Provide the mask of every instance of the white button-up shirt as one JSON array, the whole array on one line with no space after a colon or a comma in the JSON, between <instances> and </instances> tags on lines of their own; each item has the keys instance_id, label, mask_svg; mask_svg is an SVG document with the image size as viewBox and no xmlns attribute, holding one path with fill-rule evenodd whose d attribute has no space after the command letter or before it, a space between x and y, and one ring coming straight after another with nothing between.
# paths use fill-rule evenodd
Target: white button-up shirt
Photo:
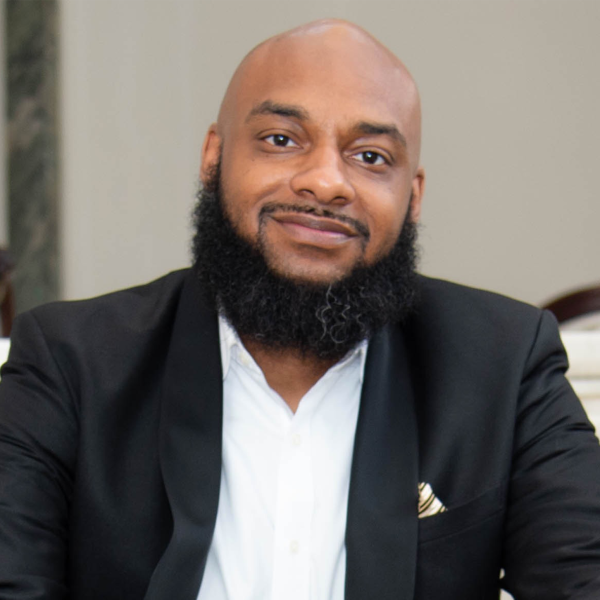
<instances>
[{"instance_id":1,"label":"white button-up shirt","mask_svg":"<svg viewBox=\"0 0 600 600\"><path fill-rule=\"evenodd\" d=\"M219 503L216 525L198 600L343 600L346 565L345 535L350 472L367 346L366 341L329 370L303 397L295 414L278 394L269 387L262 372L225 319L219 320L223 375L223 456Z\"/></svg>"}]
</instances>

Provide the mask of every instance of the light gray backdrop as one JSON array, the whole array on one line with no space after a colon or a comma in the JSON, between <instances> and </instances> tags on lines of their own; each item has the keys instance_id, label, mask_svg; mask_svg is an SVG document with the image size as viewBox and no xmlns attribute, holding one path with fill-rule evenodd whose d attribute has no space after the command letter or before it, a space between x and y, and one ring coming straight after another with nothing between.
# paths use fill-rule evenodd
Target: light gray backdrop
<instances>
[{"instance_id":1,"label":"light gray backdrop","mask_svg":"<svg viewBox=\"0 0 600 600\"><path fill-rule=\"evenodd\" d=\"M562 290L600 280L600 203L598 195L600 78L598 74L600 3L593 0L450 0L330 2L161 0L63 0L61 5L62 231L63 286L66 298L88 296L139 283L189 263L189 216L196 187L201 140L216 112L229 77L245 52L266 37L317 17L340 16L364 26L406 62L420 86L424 108L423 162L428 175L421 238L424 251L423 272L540 303Z\"/></svg>"}]
</instances>

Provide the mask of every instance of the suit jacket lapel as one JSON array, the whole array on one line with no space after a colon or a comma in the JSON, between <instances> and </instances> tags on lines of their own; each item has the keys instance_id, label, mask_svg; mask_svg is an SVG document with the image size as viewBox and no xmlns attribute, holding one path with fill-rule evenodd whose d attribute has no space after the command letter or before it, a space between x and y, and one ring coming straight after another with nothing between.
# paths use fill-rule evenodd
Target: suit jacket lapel
<instances>
[{"instance_id":1,"label":"suit jacket lapel","mask_svg":"<svg viewBox=\"0 0 600 600\"><path fill-rule=\"evenodd\" d=\"M363 600L370 597L379 600L408 600L413 598L415 581L418 522L417 516L418 494L418 451L417 426L405 339L400 327L389 327L373 337L369 346L355 444L350 486L346 537L347 563L345 600Z\"/></svg>"},{"instance_id":2,"label":"suit jacket lapel","mask_svg":"<svg viewBox=\"0 0 600 600\"><path fill-rule=\"evenodd\" d=\"M144 600L163 600L170 597L179 600L195 599L197 595L214 529L218 504L221 470L222 417L222 373L219 349L218 323L215 311L204 306L195 274L191 271L183 289L178 308L168 355L162 395L159 434L160 465L173 519L173 535L153 574Z\"/></svg>"}]
</instances>

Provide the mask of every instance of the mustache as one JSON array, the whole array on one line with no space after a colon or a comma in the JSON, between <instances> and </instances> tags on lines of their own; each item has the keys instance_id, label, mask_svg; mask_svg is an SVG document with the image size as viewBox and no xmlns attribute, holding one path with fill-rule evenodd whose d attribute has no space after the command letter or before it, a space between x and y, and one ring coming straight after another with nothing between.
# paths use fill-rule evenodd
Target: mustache
<instances>
[{"instance_id":1,"label":"mustache","mask_svg":"<svg viewBox=\"0 0 600 600\"><path fill-rule=\"evenodd\" d=\"M368 242L370 238L370 230L366 224L356 219L325 209L316 208L310 205L281 203L275 202L271 202L264 205L261 209L259 215L260 220L264 215L268 215L277 212L289 212L314 215L315 216L328 218L349 225Z\"/></svg>"}]
</instances>

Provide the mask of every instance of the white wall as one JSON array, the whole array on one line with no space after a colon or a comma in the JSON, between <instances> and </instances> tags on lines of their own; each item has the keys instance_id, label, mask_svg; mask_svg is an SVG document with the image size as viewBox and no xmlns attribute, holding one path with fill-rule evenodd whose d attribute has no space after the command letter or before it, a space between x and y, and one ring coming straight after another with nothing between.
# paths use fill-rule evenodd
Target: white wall
<instances>
[{"instance_id":1,"label":"white wall","mask_svg":"<svg viewBox=\"0 0 600 600\"><path fill-rule=\"evenodd\" d=\"M495 290L538 303L562 290L600 280L600 204L597 187L600 80L598 73L600 4L594 0L531 1L507 0L446 0L343 2L154 0L63 0L61 7L63 194L63 252L65 295L69 298L93 295L146 280L189 263L189 215L193 202L202 136L215 115L229 77L242 56L256 43L275 33L317 17L342 16L363 25L408 63L420 86L424 105L423 160L428 176L422 240L424 272Z\"/></svg>"}]
</instances>

